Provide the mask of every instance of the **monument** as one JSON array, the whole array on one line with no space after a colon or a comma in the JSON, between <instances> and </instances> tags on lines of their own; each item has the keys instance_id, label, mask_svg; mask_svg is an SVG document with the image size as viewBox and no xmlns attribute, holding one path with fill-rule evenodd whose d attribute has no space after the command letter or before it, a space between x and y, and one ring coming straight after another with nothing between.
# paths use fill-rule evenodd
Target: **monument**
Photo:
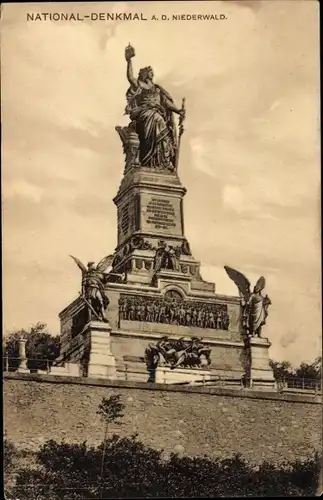
<instances>
[{"instance_id":1,"label":"monument","mask_svg":"<svg viewBox=\"0 0 323 500\"><path fill-rule=\"evenodd\" d=\"M221 379L232 385L239 384L256 387L274 387L274 377L269 365L268 351L270 343L260 335L268 313L269 299L260 294L266 283L262 277L250 294L250 284L244 276L231 268L225 267L228 273L238 286L240 297L222 295L216 292L215 284L203 280L200 271L200 262L195 259L185 235L183 201L186 191L178 175L181 141L184 130L185 113L185 98L178 108L169 93L155 82L152 67L143 67L135 78L132 63L135 52L132 45L125 48L126 70L129 86L126 95L126 113L129 117L129 125L115 127L121 139L125 161L123 178L114 200L117 210L117 245L113 254L106 257L96 266L91 262L85 267L77 258L72 257L82 272L82 290L78 297L60 313L61 329L61 354L57 362L71 361L82 365L86 376L169 383Z\"/></svg>"}]
</instances>

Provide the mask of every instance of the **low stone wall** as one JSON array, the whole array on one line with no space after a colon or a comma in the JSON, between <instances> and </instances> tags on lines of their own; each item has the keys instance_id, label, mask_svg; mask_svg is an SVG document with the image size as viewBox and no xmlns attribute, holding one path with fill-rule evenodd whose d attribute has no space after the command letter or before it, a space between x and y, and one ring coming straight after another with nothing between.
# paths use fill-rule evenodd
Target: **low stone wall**
<instances>
[{"instance_id":1,"label":"low stone wall","mask_svg":"<svg viewBox=\"0 0 323 500\"><path fill-rule=\"evenodd\" d=\"M192 456L228 457L239 452L251 462L256 463L266 460L277 462L312 456L315 451L321 451L321 399L303 395L256 392L243 389L224 389L212 387L176 386L60 376L21 374L4 374L4 423L7 437L20 448L35 450L48 439L65 440L69 442L80 442L86 440L90 444L97 444L103 439L103 426L96 412L102 397L108 397L112 394L120 394L126 407L125 416L120 426L111 425L109 432L127 436L137 431L143 443L158 449L164 449L166 454L176 451Z\"/></svg>"}]
</instances>

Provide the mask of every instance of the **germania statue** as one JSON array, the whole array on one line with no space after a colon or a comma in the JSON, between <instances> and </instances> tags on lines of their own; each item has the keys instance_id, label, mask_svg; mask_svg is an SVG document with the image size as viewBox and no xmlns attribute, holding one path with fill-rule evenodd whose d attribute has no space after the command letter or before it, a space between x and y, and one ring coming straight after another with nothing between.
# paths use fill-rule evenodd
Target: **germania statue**
<instances>
[{"instance_id":1,"label":"germania statue","mask_svg":"<svg viewBox=\"0 0 323 500\"><path fill-rule=\"evenodd\" d=\"M166 90L153 82L153 70L150 66L140 69L138 77L134 76L132 64L132 59L135 55L135 49L129 44L125 50L125 56L127 63L127 78L130 84L126 94L127 101L126 112L130 117L131 121L128 127L116 127L123 143L126 156L126 168L132 164L166 170L173 172L177 170L180 139L183 132L183 121L185 116L184 99L181 108L176 107L172 98ZM174 119L174 113L180 116L178 135Z\"/></svg>"},{"instance_id":2,"label":"germania statue","mask_svg":"<svg viewBox=\"0 0 323 500\"><path fill-rule=\"evenodd\" d=\"M261 292L265 287L266 283L264 277L260 277L253 289L251 293L251 284L247 278L240 272L225 265L224 267L228 275L238 287L243 313L243 330L246 335L254 337L261 337L262 327L266 324L266 320L268 316L268 308L271 303L271 301L268 295L263 296Z\"/></svg>"}]
</instances>

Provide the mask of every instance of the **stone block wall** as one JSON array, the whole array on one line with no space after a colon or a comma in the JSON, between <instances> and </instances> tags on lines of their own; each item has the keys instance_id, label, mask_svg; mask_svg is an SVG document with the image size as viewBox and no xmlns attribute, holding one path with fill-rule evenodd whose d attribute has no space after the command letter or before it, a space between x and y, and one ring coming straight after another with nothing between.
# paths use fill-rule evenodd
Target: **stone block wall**
<instances>
[{"instance_id":1,"label":"stone block wall","mask_svg":"<svg viewBox=\"0 0 323 500\"><path fill-rule=\"evenodd\" d=\"M241 452L250 462L258 463L265 459L276 463L292 459L312 456L315 450L321 451L321 402L312 398L303 396L271 394L208 387L179 387L132 382L110 381L45 376L7 374L4 380L4 424L7 435L18 447L33 450L49 439L77 442L87 440L89 444L97 444L103 439L103 426L96 412L102 398L119 393L126 407L122 426L110 426L110 433L118 433L124 436L137 432L144 443L158 449L164 449L166 454L180 450L185 454L215 457L228 457Z\"/></svg>"}]
</instances>

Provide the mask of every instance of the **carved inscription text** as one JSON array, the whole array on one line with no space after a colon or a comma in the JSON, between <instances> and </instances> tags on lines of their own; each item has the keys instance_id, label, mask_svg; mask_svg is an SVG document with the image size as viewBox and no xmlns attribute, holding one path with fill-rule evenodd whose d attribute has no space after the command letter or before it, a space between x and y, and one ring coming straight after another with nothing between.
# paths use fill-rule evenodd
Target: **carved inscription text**
<instances>
[{"instance_id":1,"label":"carved inscription text","mask_svg":"<svg viewBox=\"0 0 323 500\"><path fill-rule=\"evenodd\" d=\"M169 229L176 226L175 220L176 214L173 205L170 200L161 198L156 198L152 197L147 206L147 223L153 224L156 229Z\"/></svg>"},{"instance_id":2,"label":"carved inscription text","mask_svg":"<svg viewBox=\"0 0 323 500\"><path fill-rule=\"evenodd\" d=\"M127 205L125 206L124 206L122 210L121 221L121 226L123 234L126 234L128 230L129 226L129 206Z\"/></svg>"}]
</instances>

